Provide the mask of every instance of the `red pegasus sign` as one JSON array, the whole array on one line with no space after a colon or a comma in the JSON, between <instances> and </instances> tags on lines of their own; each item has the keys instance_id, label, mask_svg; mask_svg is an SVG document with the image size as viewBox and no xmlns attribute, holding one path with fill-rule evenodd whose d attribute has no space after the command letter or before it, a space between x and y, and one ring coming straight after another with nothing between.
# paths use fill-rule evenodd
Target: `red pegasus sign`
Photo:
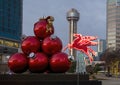
<instances>
[{"instance_id":1,"label":"red pegasus sign","mask_svg":"<svg viewBox=\"0 0 120 85\"><path fill-rule=\"evenodd\" d=\"M95 36L83 36L80 34L75 34L73 35L75 38L72 43L69 43L63 50L64 52L67 48L70 49L75 49L82 52L88 56L91 63L93 61L93 57L89 54L92 53L92 55L95 55L95 51L89 47L87 46L94 46L98 44L98 42L92 41L97 39L97 37Z\"/></svg>"}]
</instances>

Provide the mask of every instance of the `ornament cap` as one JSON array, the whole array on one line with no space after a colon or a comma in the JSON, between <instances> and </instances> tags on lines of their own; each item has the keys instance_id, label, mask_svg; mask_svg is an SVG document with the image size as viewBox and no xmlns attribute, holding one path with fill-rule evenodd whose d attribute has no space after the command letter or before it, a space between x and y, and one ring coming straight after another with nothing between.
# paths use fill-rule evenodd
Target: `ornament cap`
<instances>
[{"instance_id":1,"label":"ornament cap","mask_svg":"<svg viewBox=\"0 0 120 85\"><path fill-rule=\"evenodd\" d=\"M74 56L70 55L71 56L68 56L69 61L73 62L74 60L75 62Z\"/></svg>"},{"instance_id":2,"label":"ornament cap","mask_svg":"<svg viewBox=\"0 0 120 85\"><path fill-rule=\"evenodd\" d=\"M50 39L56 39L58 37L56 35L52 34L50 37Z\"/></svg>"},{"instance_id":3,"label":"ornament cap","mask_svg":"<svg viewBox=\"0 0 120 85\"><path fill-rule=\"evenodd\" d=\"M47 18L44 16L41 18L39 18L39 22L41 20L43 20Z\"/></svg>"},{"instance_id":4,"label":"ornament cap","mask_svg":"<svg viewBox=\"0 0 120 85\"><path fill-rule=\"evenodd\" d=\"M33 52L31 52L28 57L30 58L34 58L35 57L35 53Z\"/></svg>"}]
</instances>

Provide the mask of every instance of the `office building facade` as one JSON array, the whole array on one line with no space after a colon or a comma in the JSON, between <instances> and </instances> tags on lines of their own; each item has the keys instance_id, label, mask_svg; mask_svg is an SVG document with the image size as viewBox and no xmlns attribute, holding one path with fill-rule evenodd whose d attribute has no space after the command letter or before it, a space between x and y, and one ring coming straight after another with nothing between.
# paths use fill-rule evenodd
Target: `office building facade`
<instances>
[{"instance_id":1,"label":"office building facade","mask_svg":"<svg viewBox=\"0 0 120 85\"><path fill-rule=\"evenodd\" d=\"M96 60L100 60L101 55L106 49L106 40L104 39L98 39L98 44L97 49L98 47L97 51L97 55Z\"/></svg>"},{"instance_id":2,"label":"office building facade","mask_svg":"<svg viewBox=\"0 0 120 85\"><path fill-rule=\"evenodd\" d=\"M106 34L107 44L107 48L109 48L120 49L120 0L107 0L107 21L106 19L107 23L107 28L106 32L107 36Z\"/></svg>"},{"instance_id":3,"label":"office building facade","mask_svg":"<svg viewBox=\"0 0 120 85\"><path fill-rule=\"evenodd\" d=\"M7 63L7 60L11 54L18 52L18 49L21 41L22 29L22 13L23 1L21 0L0 0L0 62L1 64L6 63Z\"/></svg>"},{"instance_id":4,"label":"office building facade","mask_svg":"<svg viewBox=\"0 0 120 85\"><path fill-rule=\"evenodd\" d=\"M104 52L106 49L106 40L104 39L98 39L98 52Z\"/></svg>"}]
</instances>

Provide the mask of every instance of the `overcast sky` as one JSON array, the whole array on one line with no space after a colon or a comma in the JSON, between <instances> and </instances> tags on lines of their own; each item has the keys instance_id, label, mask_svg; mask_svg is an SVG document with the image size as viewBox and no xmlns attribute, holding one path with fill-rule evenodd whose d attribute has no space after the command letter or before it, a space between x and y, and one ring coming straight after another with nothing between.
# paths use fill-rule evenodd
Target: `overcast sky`
<instances>
[{"instance_id":1,"label":"overcast sky","mask_svg":"<svg viewBox=\"0 0 120 85\"><path fill-rule=\"evenodd\" d=\"M66 18L66 14L71 8L75 8L80 14L80 21L79 19L77 26L78 24L78 33L81 33L83 35L89 35L98 36L99 39L105 39L106 37L106 0L23 0L23 34L25 34L29 36L32 35L34 35L33 28L34 23L38 21L40 17L47 16L53 16L55 19L55 21L53 22L55 30L55 35L57 35L61 39L64 44L67 44L68 42L68 38L69 24Z\"/></svg>"}]
</instances>

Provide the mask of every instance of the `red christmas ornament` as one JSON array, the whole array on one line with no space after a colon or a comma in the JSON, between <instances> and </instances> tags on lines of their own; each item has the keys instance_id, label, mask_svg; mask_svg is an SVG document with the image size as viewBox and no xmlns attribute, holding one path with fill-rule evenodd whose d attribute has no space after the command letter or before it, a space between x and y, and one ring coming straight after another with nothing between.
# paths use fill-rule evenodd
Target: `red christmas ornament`
<instances>
[{"instance_id":1,"label":"red christmas ornament","mask_svg":"<svg viewBox=\"0 0 120 85\"><path fill-rule=\"evenodd\" d=\"M24 39L21 45L22 50L24 53L28 55L32 52L36 53L37 52L40 50L41 43L39 39L34 36L28 36L28 37Z\"/></svg>"},{"instance_id":2,"label":"red christmas ornament","mask_svg":"<svg viewBox=\"0 0 120 85\"><path fill-rule=\"evenodd\" d=\"M44 52L49 55L52 55L56 53L61 51L62 49L62 41L60 40L61 39L56 36L52 35L48 37L43 40L43 42L42 46L43 52Z\"/></svg>"},{"instance_id":3,"label":"red christmas ornament","mask_svg":"<svg viewBox=\"0 0 120 85\"><path fill-rule=\"evenodd\" d=\"M52 23L54 20L55 19L51 16L46 17L48 18L43 18L39 20L39 21L34 24L34 33L38 38L43 39L48 36L49 36L54 33L54 28Z\"/></svg>"},{"instance_id":4,"label":"red christmas ornament","mask_svg":"<svg viewBox=\"0 0 120 85\"><path fill-rule=\"evenodd\" d=\"M29 68L30 72L34 73L38 73L43 72L47 69L48 64L48 60L47 56L43 53L38 52L35 54L31 54L30 56L31 58L29 60Z\"/></svg>"},{"instance_id":5,"label":"red christmas ornament","mask_svg":"<svg viewBox=\"0 0 120 85\"><path fill-rule=\"evenodd\" d=\"M69 61L68 56L66 53L60 52L58 53L53 55L50 60L50 65L52 72L59 73L63 73L67 71L70 67L71 66L71 62Z\"/></svg>"},{"instance_id":6,"label":"red christmas ornament","mask_svg":"<svg viewBox=\"0 0 120 85\"><path fill-rule=\"evenodd\" d=\"M9 59L8 62L8 66L12 72L13 71L15 73L20 73L25 72L28 68L28 58L26 57L27 56L22 53L17 53L13 54Z\"/></svg>"}]
</instances>

